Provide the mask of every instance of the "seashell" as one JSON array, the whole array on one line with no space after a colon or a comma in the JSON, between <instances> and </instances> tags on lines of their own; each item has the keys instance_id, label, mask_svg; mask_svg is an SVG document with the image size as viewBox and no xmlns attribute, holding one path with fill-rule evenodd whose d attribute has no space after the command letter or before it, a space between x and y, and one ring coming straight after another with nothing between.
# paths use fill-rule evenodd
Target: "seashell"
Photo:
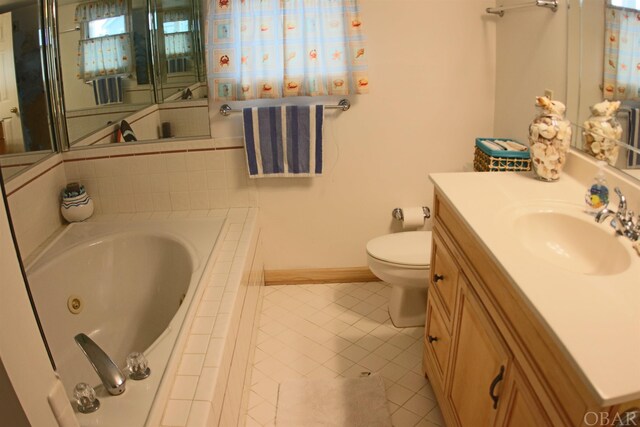
<instances>
[{"instance_id":1,"label":"seashell","mask_svg":"<svg viewBox=\"0 0 640 427\"><path fill-rule=\"evenodd\" d=\"M553 101L543 95L542 97L536 97L536 105L540 106L546 111L551 114L561 115L565 113L566 108L564 104L558 101Z\"/></svg>"},{"instance_id":2,"label":"seashell","mask_svg":"<svg viewBox=\"0 0 640 427\"><path fill-rule=\"evenodd\" d=\"M593 116L601 116L610 117L619 109L620 105L620 101L611 101L606 100L596 104L590 107Z\"/></svg>"},{"instance_id":3,"label":"seashell","mask_svg":"<svg viewBox=\"0 0 640 427\"><path fill-rule=\"evenodd\" d=\"M541 136L547 139L552 139L556 136L557 132L555 126L551 125L545 125L541 124L539 130Z\"/></svg>"}]
</instances>

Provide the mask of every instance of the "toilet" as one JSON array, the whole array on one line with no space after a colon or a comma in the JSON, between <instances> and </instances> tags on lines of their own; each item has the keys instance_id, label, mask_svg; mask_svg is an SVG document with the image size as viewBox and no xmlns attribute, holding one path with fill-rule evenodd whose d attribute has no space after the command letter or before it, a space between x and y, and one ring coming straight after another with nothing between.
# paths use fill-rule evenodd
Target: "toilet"
<instances>
[{"instance_id":1,"label":"toilet","mask_svg":"<svg viewBox=\"0 0 640 427\"><path fill-rule=\"evenodd\" d=\"M389 303L389 315L395 327L407 327L424 326L425 322L426 301L430 267L432 231L409 231L380 236L369 241L366 246L369 269L378 277L391 285L391 291Z\"/></svg>"}]
</instances>

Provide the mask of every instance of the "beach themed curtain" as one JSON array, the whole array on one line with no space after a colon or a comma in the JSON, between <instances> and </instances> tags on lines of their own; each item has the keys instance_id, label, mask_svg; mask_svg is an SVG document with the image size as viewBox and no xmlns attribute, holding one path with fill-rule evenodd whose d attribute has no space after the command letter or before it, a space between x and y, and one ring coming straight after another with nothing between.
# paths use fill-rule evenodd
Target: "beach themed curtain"
<instances>
[{"instance_id":1,"label":"beach themed curtain","mask_svg":"<svg viewBox=\"0 0 640 427\"><path fill-rule=\"evenodd\" d=\"M128 14L128 3L124 0L104 0L100 1L97 1L82 3L76 7L75 16L75 22L80 23L111 17L114 17Z\"/></svg>"},{"instance_id":2,"label":"beach themed curtain","mask_svg":"<svg viewBox=\"0 0 640 427\"><path fill-rule=\"evenodd\" d=\"M164 34L165 53L167 59L172 59L190 57L192 52L192 36L189 30L191 17L188 10L174 10L165 12L163 21L165 25ZM170 29L166 24L174 23L179 24Z\"/></svg>"},{"instance_id":3,"label":"beach themed curtain","mask_svg":"<svg viewBox=\"0 0 640 427\"><path fill-rule=\"evenodd\" d=\"M603 92L605 99L613 100L640 99L640 11L609 6L605 10L604 70Z\"/></svg>"},{"instance_id":4,"label":"beach themed curtain","mask_svg":"<svg viewBox=\"0 0 640 427\"><path fill-rule=\"evenodd\" d=\"M129 74L131 70L131 39L130 34L126 33L89 38L89 25L92 21L121 16L128 17L128 6L125 0L107 0L79 4L76 9L75 18L81 29L81 39L78 44L78 78L87 81L91 81L97 78Z\"/></svg>"},{"instance_id":5,"label":"beach themed curtain","mask_svg":"<svg viewBox=\"0 0 640 427\"><path fill-rule=\"evenodd\" d=\"M131 42L129 34L122 34L117 36L108 36L99 38L82 40L79 43L78 66L79 71L78 78L90 81L98 77L129 74L131 67Z\"/></svg>"},{"instance_id":6,"label":"beach themed curtain","mask_svg":"<svg viewBox=\"0 0 640 427\"><path fill-rule=\"evenodd\" d=\"M360 94L368 92L369 82L366 64L366 48L363 35L364 22L359 18L356 0L211 0L208 19L207 52L210 96L214 100L245 100L259 98L275 98L291 96L311 96Z\"/></svg>"},{"instance_id":7,"label":"beach themed curtain","mask_svg":"<svg viewBox=\"0 0 640 427\"><path fill-rule=\"evenodd\" d=\"M192 38L190 33L186 32L181 32L179 33L175 33L165 34L164 39L165 47L165 51L167 59L181 58L190 56L192 51Z\"/></svg>"}]
</instances>

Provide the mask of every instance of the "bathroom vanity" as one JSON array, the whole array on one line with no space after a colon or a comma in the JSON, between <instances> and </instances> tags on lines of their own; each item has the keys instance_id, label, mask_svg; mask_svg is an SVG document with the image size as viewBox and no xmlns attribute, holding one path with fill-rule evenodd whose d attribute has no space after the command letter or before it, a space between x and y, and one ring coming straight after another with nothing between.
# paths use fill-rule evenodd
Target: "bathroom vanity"
<instances>
[{"instance_id":1,"label":"bathroom vanity","mask_svg":"<svg viewBox=\"0 0 640 427\"><path fill-rule=\"evenodd\" d=\"M640 407L640 318L638 314L640 259L626 238L616 237L609 224L598 224L581 210L584 187L569 175L552 184L536 181L528 174L431 174L436 188L433 207L434 217L431 270L424 341L423 369L431 382L447 426L610 426L620 419L617 415L632 407ZM559 247L576 238L565 259L555 260L553 252L545 253L545 246L557 237ZM616 257L594 266L587 255L592 248L596 265L600 257ZM618 199L612 195L611 207L615 208Z\"/></svg>"}]
</instances>

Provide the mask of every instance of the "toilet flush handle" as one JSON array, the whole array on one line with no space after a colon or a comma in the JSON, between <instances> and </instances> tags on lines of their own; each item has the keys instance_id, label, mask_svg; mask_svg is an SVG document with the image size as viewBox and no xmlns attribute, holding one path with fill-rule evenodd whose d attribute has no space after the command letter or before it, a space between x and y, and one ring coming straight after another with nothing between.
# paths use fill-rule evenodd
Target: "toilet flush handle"
<instances>
[{"instance_id":1,"label":"toilet flush handle","mask_svg":"<svg viewBox=\"0 0 640 427\"><path fill-rule=\"evenodd\" d=\"M433 279L434 283L438 283L437 282L444 279L444 275L434 274Z\"/></svg>"}]
</instances>

